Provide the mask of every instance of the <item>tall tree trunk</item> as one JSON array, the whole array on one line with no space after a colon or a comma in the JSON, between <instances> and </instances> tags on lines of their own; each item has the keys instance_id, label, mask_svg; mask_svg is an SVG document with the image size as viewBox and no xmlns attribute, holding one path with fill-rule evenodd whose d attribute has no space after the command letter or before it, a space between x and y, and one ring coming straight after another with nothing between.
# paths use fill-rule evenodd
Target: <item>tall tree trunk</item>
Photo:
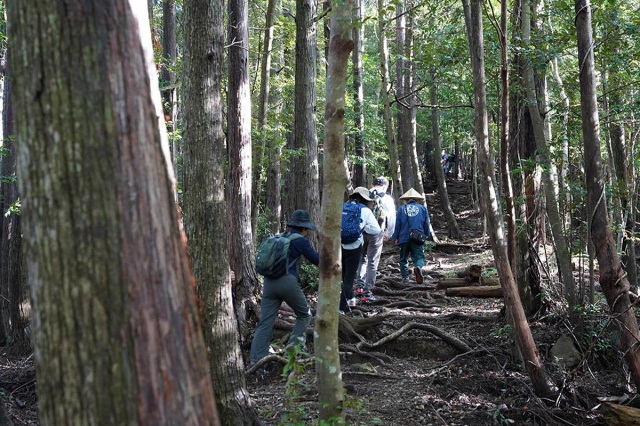
<instances>
[{"instance_id":1,"label":"tall tree trunk","mask_svg":"<svg viewBox=\"0 0 640 426\"><path fill-rule=\"evenodd\" d=\"M364 91L363 82L364 70L363 66L364 44L363 0L354 0L354 10L353 40L354 44L352 57L353 65L354 132L355 157L353 182L355 187L362 186L367 187L366 164L366 149L364 137L364 114L363 110L364 100Z\"/></svg>"},{"instance_id":2,"label":"tall tree trunk","mask_svg":"<svg viewBox=\"0 0 640 426\"><path fill-rule=\"evenodd\" d=\"M176 78L174 70L177 54L176 29L176 4L175 0L163 0L163 22L162 53L163 61L161 71L161 79L163 87L162 94L162 99L167 130L173 133L176 129L177 112L176 91ZM177 165L180 148L178 142L180 138L172 137L170 140L171 156L174 172L177 176L178 169Z\"/></svg>"},{"instance_id":3,"label":"tall tree trunk","mask_svg":"<svg viewBox=\"0 0 640 426\"><path fill-rule=\"evenodd\" d=\"M84 2L28 0L9 3L10 36L15 54L12 58L20 192L22 196L27 263L33 305L32 322L40 420L42 424L159 425L219 425L186 245L174 198L174 184L145 3L119 0L104 0L93 9Z\"/></svg>"},{"instance_id":4,"label":"tall tree trunk","mask_svg":"<svg viewBox=\"0 0 640 426\"><path fill-rule=\"evenodd\" d=\"M272 136L267 139L267 153L268 159L267 163L265 204L267 213L267 218L271 231L275 234L280 230L280 226L282 207L282 198L281 194L282 188L282 154L284 134L286 131L285 125L280 124L277 130ZM272 110L274 119L281 116L283 109L283 104L291 102L289 100L283 99L281 86L275 85L273 91L270 91L270 98L269 103L275 105ZM285 58L285 52L281 49L279 49L276 63L272 66L284 68Z\"/></svg>"},{"instance_id":5,"label":"tall tree trunk","mask_svg":"<svg viewBox=\"0 0 640 426\"><path fill-rule=\"evenodd\" d=\"M571 264L571 255L563 231L563 223L560 216L549 165L551 161L549 154L549 149L545 132L545 124L538 106L534 79L533 60L531 59L525 63L525 84L527 98L526 102L530 114L533 131L540 159L544 166L542 172L547 210L555 246L556 257L564 291L570 307L575 306L577 302L576 289ZM524 0L522 18L524 44L529 46L531 38L531 27L530 0Z\"/></svg>"},{"instance_id":6,"label":"tall tree trunk","mask_svg":"<svg viewBox=\"0 0 640 426\"><path fill-rule=\"evenodd\" d=\"M517 289L508 260L504 238L502 214L494 185L494 177L493 162L491 158L488 130L488 121L486 101L486 83L484 69L484 47L482 21L482 0L472 0L470 10L471 26L468 30L472 43L470 47L473 76L475 120L475 131L477 139L479 164L482 194L485 199L487 207L486 215L489 226L489 233L495 261L504 295L505 304L509 311L515 334L517 346L523 357L526 370L532 382L534 390L537 395L547 397L553 395L556 391L555 387L544 370L539 358L531 332L524 314ZM464 8L469 8L468 0L462 0Z\"/></svg>"},{"instance_id":7,"label":"tall tree trunk","mask_svg":"<svg viewBox=\"0 0 640 426\"><path fill-rule=\"evenodd\" d=\"M459 228L449 200L444 171L440 164L439 157L434 156L434 159L437 163L434 168L440 199L441 208L444 213L447 223L448 235L450 238L459 239L461 236ZM439 119L438 108L438 89L436 79L436 72L432 69L431 104L433 105L432 112L433 151L436 153L441 153L441 139Z\"/></svg>"},{"instance_id":8,"label":"tall tree trunk","mask_svg":"<svg viewBox=\"0 0 640 426\"><path fill-rule=\"evenodd\" d=\"M254 240L258 238L258 230L257 225L261 200L263 173L264 166L263 164L264 152L267 145L267 133L265 127L269 102L271 66L273 43L274 21L276 6L280 2L276 0L268 0L265 21L264 37L261 66L261 83L258 104L257 130L259 141L254 145L253 172L253 180L252 211L251 215Z\"/></svg>"},{"instance_id":9,"label":"tall tree trunk","mask_svg":"<svg viewBox=\"0 0 640 426\"><path fill-rule=\"evenodd\" d=\"M296 44L295 85L295 115L294 122L295 148L304 151L303 161L293 161L295 195L293 199L296 209L302 208L309 211L312 222L317 223L320 218L318 151L316 116L317 45L316 0L296 0ZM314 244L317 236L313 233L309 237Z\"/></svg>"},{"instance_id":10,"label":"tall tree trunk","mask_svg":"<svg viewBox=\"0 0 640 426\"><path fill-rule=\"evenodd\" d=\"M386 32L387 25L386 10L386 0L378 0L378 28L379 32L378 45L382 85L382 94L384 119L385 137L389 151L389 166L391 178L393 183L392 187L398 195L403 193L401 177L399 168L398 149L390 100L390 94L391 88L389 66L389 53Z\"/></svg>"},{"instance_id":11,"label":"tall tree trunk","mask_svg":"<svg viewBox=\"0 0 640 426\"><path fill-rule=\"evenodd\" d=\"M342 199L347 177L343 171L344 156L345 98L348 61L353 45L351 38L351 10L354 0L348 0L334 5L331 21L331 36L329 45L328 68L326 91L324 154L323 185L322 225L319 229L320 237L320 279L314 342L320 411L319 418L326 421L344 418L344 401L338 340L339 315L338 310L341 281L341 249L340 238Z\"/></svg>"},{"instance_id":12,"label":"tall tree trunk","mask_svg":"<svg viewBox=\"0 0 640 426\"><path fill-rule=\"evenodd\" d=\"M224 190L226 153L223 129L221 83L223 67L224 34L223 21L223 2L216 0L186 0L184 4L184 32L185 38L183 91L184 95L184 182L183 205L185 229L189 242L189 251L197 284L198 295L204 303L200 310L203 321L205 341L208 349L209 365L221 422L226 425L253 425L259 423L257 412L253 406L246 385L237 325L234 312L226 216L227 212Z\"/></svg>"},{"instance_id":13,"label":"tall tree trunk","mask_svg":"<svg viewBox=\"0 0 640 426\"><path fill-rule=\"evenodd\" d=\"M640 349L638 345L640 338L637 321L629 297L629 282L620 262L608 217L604 187L599 135L599 119L597 105L590 2L586 0L576 0L575 5L581 102L582 130L584 145L585 171L589 204L591 210L590 227L600 270L600 282L614 319L620 328L622 346L635 386L640 389Z\"/></svg>"},{"instance_id":14,"label":"tall tree trunk","mask_svg":"<svg viewBox=\"0 0 640 426\"><path fill-rule=\"evenodd\" d=\"M501 13L499 37L501 52L501 68L500 72L501 82L501 110L500 131L501 137L500 146L501 152L500 163L503 194L505 200L506 218L505 216L506 228L506 235L507 255L514 277L516 270L516 217L512 182L509 164L509 122L510 118L509 113L509 70L508 49L507 26L507 0L501 0Z\"/></svg>"},{"instance_id":15,"label":"tall tree trunk","mask_svg":"<svg viewBox=\"0 0 640 426\"><path fill-rule=\"evenodd\" d=\"M414 187L415 183L413 179L413 174L411 170L410 151L410 107L407 100L407 91L408 84L404 81L410 78L409 62L406 56L407 51L406 46L406 10L405 1L402 0L396 3L396 47L397 51L396 68L396 83L395 94L397 109L397 141L400 152L400 168L403 187L407 189Z\"/></svg>"},{"instance_id":16,"label":"tall tree trunk","mask_svg":"<svg viewBox=\"0 0 640 426\"><path fill-rule=\"evenodd\" d=\"M226 231L233 230L234 237L230 239L230 264L235 276L233 292L235 297L234 301L241 339L247 340L250 333L250 322L257 320L259 309L257 299L259 288L255 269L254 248L251 224L251 158L251 113L248 64L248 0L229 0L228 5L229 27L228 38L228 56L227 137L229 156L229 174L227 199L229 208L227 214L228 226Z\"/></svg>"},{"instance_id":17,"label":"tall tree trunk","mask_svg":"<svg viewBox=\"0 0 640 426\"><path fill-rule=\"evenodd\" d=\"M618 57L620 53L620 37L615 36L621 32L619 21L619 5L613 4L611 12L611 32L612 36L607 39L606 45L615 58L608 65L609 73L604 73L603 78L607 83L607 94L609 109L608 131L610 139L615 175L615 193L619 196L620 208L623 222L619 224L622 229L622 247L624 268L627 274L632 289L637 288L637 272L634 229L635 221L635 204L631 202L634 194L632 180L629 176L627 158L634 158L627 152L625 139L624 124L621 116L624 103L621 92L621 88L615 85L622 81L619 68L621 63Z\"/></svg>"},{"instance_id":18,"label":"tall tree trunk","mask_svg":"<svg viewBox=\"0 0 640 426\"><path fill-rule=\"evenodd\" d=\"M24 353L30 351L29 341L25 334L24 329L28 322L28 315L22 309L23 304L28 298L26 276L22 246L21 215L11 208L19 197L16 176L16 146L14 140L13 97L10 75L5 72L3 93L2 130L4 137L0 145L4 151L0 158L0 174L3 178L0 184L0 284L2 299L0 317L3 325L0 331L0 341L12 346L11 351L15 353ZM5 54L5 70L9 60L9 50Z\"/></svg>"}]
</instances>

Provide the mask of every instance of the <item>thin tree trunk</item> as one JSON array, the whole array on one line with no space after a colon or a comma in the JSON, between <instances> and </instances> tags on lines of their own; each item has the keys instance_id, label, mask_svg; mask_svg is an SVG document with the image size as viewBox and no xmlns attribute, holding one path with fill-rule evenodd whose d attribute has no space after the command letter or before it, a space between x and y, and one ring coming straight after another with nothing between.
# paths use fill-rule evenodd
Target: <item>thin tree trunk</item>
<instances>
[{"instance_id":1,"label":"thin tree trunk","mask_svg":"<svg viewBox=\"0 0 640 426\"><path fill-rule=\"evenodd\" d=\"M176 130L177 111L176 94L176 78L174 70L177 54L176 29L176 5L175 0L163 0L163 24L162 47L162 55L163 61L161 69L161 79L163 88L162 93L162 101L168 133ZM180 148L178 143L179 138L174 137L170 140L171 156L175 176L178 175L178 159Z\"/></svg>"},{"instance_id":2,"label":"thin tree trunk","mask_svg":"<svg viewBox=\"0 0 640 426\"><path fill-rule=\"evenodd\" d=\"M184 4L184 24L185 40L183 89L184 95L184 166L183 205L185 229L189 242L189 251L197 284L197 292L203 304L200 310L203 321L205 341L208 349L209 365L221 422L226 425L253 425L259 423L257 412L253 406L245 382L243 360L239 345L239 334L234 312L226 217L227 211L224 190L226 154L223 128L221 82L223 67L224 34L223 21L223 3L217 0L186 0Z\"/></svg>"},{"instance_id":3,"label":"thin tree trunk","mask_svg":"<svg viewBox=\"0 0 640 426\"><path fill-rule=\"evenodd\" d=\"M447 222L448 235L450 238L459 239L461 236L459 228L449 200L444 171L435 155L434 160L438 164L434 164L434 168L440 199L441 207ZM431 104L435 106L432 108L432 128L434 152L441 153L441 137L440 130L438 109L435 105L438 105L438 89L436 81L436 72L432 69Z\"/></svg>"},{"instance_id":4,"label":"thin tree trunk","mask_svg":"<svg viewBox=\"0 0 640 426\"><path fill-rule=\"evenodd\" d=\"M227 199L229 208L227 214L229 225L226 232L233 232L233 238L230 238L230 264L235 276L234 293L235 298L234 303L242 342L249 338L251 322L257 320L259 309L257 298L259 289L255 268L254 249L251 222L251 128L248 62L248 7L247 0L230 0L228 4L229 23L228 42L228 58L227 133L227 139L229 155L229 174Z\"/></svg>"},{"instance_id":5,"label":"thin tree trunk","mask_svg":"<svg viewBox=\"0 0 640 426\"><path fill-rule=\"evenodd\" d=\"M364 70L363 66L364 44L363 0L354 0L354 14L353 37L354 46L352 55L353 69L354 129L355 161L354 159L354 174L353 178L354 186L363 186L368 187L366 179L366 147L364 137L364 114L363 110L364 100L364 91L363 82Z\"/></svg>"},{"instance_id":6,"label":"thin tree trunk","mask_svg":"<svg viewBox=\"0 0 640 426\"><path fill-rule=\"evenodd\" d=\"M385 133L385 137L389 151L389 166L393 188L398 195L404 193L399 169L398 148L393 117L391 108L390 97L391 86L390 82L389 61L389 53L386 34L387 23L386 14L386 0L378 0L378 26L379 32L378 45L382 84L382 93Z\"/></svg>"},{"instance_id":7,"label":"thin tree trunk","mask_svg":"<svg viewBox=\"0 0 640 426\"><path fill-rule=\"evenodd\" d=\"M508 260L504 238L502 214L495 189L493 178L493 163L490 153L490 146L488 134L488 121L486 101L486 82L484 72L484 47L482 23L482 0L472 0L470 11L471 28L468 29L472 43L470 47L473 76L475 116L475 123L482 194L486 201L487 209L486 213L490 238L496 265L502 286L505 303L509 311L514 328L517 346L524 359L525 368L533 384L533 388L537 395L545 397L553 395L556 391L555 387L547 375L540 361L534 341L522 307L517 289ZM469 8L468 0L462 0L464 8Z\"/></svg>"},{"instance_id":8,"label":"thin tree trunk","mask_svg":"<svg viewBox=\"0 0 640 426\"><path fill-rule=\"evenodd\" d=\"M503 187L503 195L505 200L506 216L505 214L506 230L507 255L514 277L516 270L516 217L513 190L511 175L509 165L509 122L510 118L509 113L509 70L508 49L507 26L507 0L501 0L501 14L499 38L501 51L501 68L500 72L501 80L501 117L500 126L501 140L500 144L501 152L500 162L502 183Z\"/></svg>"},{"instance_id":9,"label":"thin tree trunk","mask_svg":"<svg viewBox=\"0 0 640 426\"><path fill-rule=\"evenodd\" d=\"M264 39L261 66L261 83L258 104L257 130L259 141L254 145L252 211L251 215L252 221L252 229L255 241L258 237L258 225L259 208L261 200L263 173L264 168L263 161L265 148L267 145L267 132L265 127L269 103L271 66L273 43L274 21L276 6L280 2L276 0L268 0L265 20Z\"/></svg>"},{"instance_id":10,"label":"thin tree trunk","mask_svg":"<svg viewBox=\"0 0 640 426\"><path fill-rule=\"evenodd\" d=\"M268 153L265 202L266 206L268 222L271 230L274 234L280 230L280 226L282 207L282 195L281 197L282 186L281 182L282 178L282 154L284 134L287 129L281 124L273 135L267 139L267 153ZM291 103L287 100L283 99L281 89L277 84L270 93L270 98L269 103L276 106L272 109L274 118L281 116L283 109L283 104ZM280 48L275 66L273 67L284 66L285 58L285 52Z\"/></svg>"},{"instance_id":11,"label":"thin tree trunk","mask_svg":"<svg viewBox=\"0 0 640 426\"><path fill-rule=\"evenodd\" d=\"M327 421L344 418L344 398L341 374L340 357L338 349L338 332L339 318L338 310L341 281L341 251L340 236L342 200L347 178L343 171L344 158L345 98L348 61L353 45L351 38L351 10L354 0L348 0L334 5L331 20L331 36L329 44L328 67L326 90L324 157L324 177L322 215L322 224L319 230L320 236L320 278L315 336L315 353L319 400L319 419Z\"/></svg>"},{"instance_id":12,"label":"thin tree trunk","mask_svg":"<svg viewBox=\"0 0 640 426\"><path fill-rule=\"evenodd\" d=\"M604 193L604 182L601 164L602 159L600 150L598 109L597 105L590 2L586 0L576 0L575 5L581 102L582 122L582 130L584 145L585 171L589 204L592 213L589 219L593 242L600 269L600 282L614 319L620 328L622 346L635 386L640 389L640 335L636 318L629 297L629 281L621 265L609 221Z\"/></svg>"},{"instance_id":13,"label":"thin tree trunk","mask_svg":"<svg viewBox=\"0 0 640 426\"><path fill-rule=\"evenodd\" d=\"M548 167L543 167L542 173L547 211L555 246L556 257L565 295L571 308L577 303L576 290L571 264L571 257L564 234L553 183L548 166L550 162L549 149L545 132L545 125L538 106L536 94L532 59L525 64L525 84L527 98L526 102L530 115L539 156L542 163ZM522 20L523 32L523 40L526 46L530 44L531 36L531 27L530 0L524 0Z\"/></svg>"},{"instance_id":14,"label":"thin tree trunk","mask_svg":"<svg viewBox=\"0 0 640 426\"><path fill-rule=\"evenodd\" d=\"M32 302L32 323L40 422L49 425L87 424L104 425L219 425L186 244L174 198L174 184L145 2L102 0L99 7L88 7L82 2L30 0L9 3L10 36L15 54L12 58L18 159L18 170Z\"/></svg>"},{"instance_id":15,"label":"thin tree trunk","mask_svg":"<svg viewBox=\"0 0 640 426\"><path fill-rule=\"evenodd\" d=\"M319 179L316 107L317 45L316 0L296 0L296 47L295 76L295 113L294 124L295 148L304 151L303 161L294 161L291 169L295 172L293 184L295 189L294 203L296 209L301 208L308 210L314 223L319 221L320 200L319 195ZM312 243L316 242L317 235L313 232L309 237Z\"/></svg>"}]
</instances>

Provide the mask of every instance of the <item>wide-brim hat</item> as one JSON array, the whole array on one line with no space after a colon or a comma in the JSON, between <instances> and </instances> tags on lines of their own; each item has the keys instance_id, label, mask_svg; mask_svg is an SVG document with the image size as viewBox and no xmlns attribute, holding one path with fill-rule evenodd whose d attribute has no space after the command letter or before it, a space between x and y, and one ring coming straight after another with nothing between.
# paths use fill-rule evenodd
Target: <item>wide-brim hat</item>
<instances>
[{"instance_id":1,"label":"wide-brim hat","mask_svg":"<svg viewBox=\"0 0 640 426\"><path fill-rule=\"evenodd\" d=\"M412 188L405 193L400 197L401 200L405 200L412 199L423 201L425 200L425 197L414 189Z\"/></svg>"},{"instance_id":2,"label":"wide-brim hat","mask_svg":"<svg viewBox=\"0 0 640 426\"><path fill-rule=\"evenodd\" d=\"M372 200L369 195L369 189L368 189L364 187L356 187L351 195L358 194L366 201L372 201Z\"/></svg>"},{"instance_id":3,"label":"wide-brim hat","mask_svg":"<svg viewBox=\"0 0 640 426\"><path fill-rule=\"evenodd\" d=\"M286 226L290 226L310 229L315 231L316 227L310 220L310 216L308 211L304 210L295 210Z\"/></svg>"}]
</instances>

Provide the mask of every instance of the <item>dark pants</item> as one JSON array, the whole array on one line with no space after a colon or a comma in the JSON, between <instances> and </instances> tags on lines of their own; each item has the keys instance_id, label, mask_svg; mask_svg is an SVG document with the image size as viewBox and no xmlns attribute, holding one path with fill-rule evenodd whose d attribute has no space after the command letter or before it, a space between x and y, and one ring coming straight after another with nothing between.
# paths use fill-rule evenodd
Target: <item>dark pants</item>
<instances>
[{"instance_id":1,"label":"dark pants","mask_svg":"<svg viewBox=\"0 0 640 426\"><path fill-rule=\"evenodd\" d=\"M400 250L400 257L399 264L402 278L407 278L409 275L409 258L410 256L415 267L422 268L424 265L425 256L424 253L424 246L409 242L405 243L399 244Z\"/></svg>"},{"instance_id":2,"label":"dark pants","mask_svg":"<svg viewBox=\"0 0 640 426\"><path fill-rule=\"evenodd\" d=\"M340 310L344 311L348 310L347 300L348 300L354 297L354 293L353 288L360 260L362 246L355 249L342 249L342 293L340 299Z\"/></svg>"},{"instance_id":3,"label":"dark pants","mask_svg":"<svg viewBox=\"0 0 640 426\"><path fill-rule=\"evenodd\" d=\"M261 317L251 345L250 362L254 363L265 357L269 354L269 348L273 326L279 309L283 301L284 301L292 308L296 315L296 322L288 343L291 344L300 344L304 345L306 342L306 328L311 316L311 312L304 294L295 276L288 274L277 279L265 278L262 301L261 302Z\"/></svg>"}]
</instances>

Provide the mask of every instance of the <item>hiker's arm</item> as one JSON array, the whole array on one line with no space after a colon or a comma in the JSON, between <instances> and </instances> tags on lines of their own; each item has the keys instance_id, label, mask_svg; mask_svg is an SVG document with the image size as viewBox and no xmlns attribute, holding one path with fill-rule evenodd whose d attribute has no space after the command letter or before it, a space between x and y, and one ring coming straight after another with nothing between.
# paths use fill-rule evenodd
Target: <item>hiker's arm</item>
<instances>
[{"instance_id":1,"label":"hiker's arm","mask_svg":"<svg viewBox=\"0 0 640 426\"><path fill-rule=\"evenodd\" d=\"M305 258L314 265L319 266L319 255L311 245L309 241L305 238L300 238L294 242L299 242L297 247Z\"/></svg>"},{"instance_id":2,"label":"hiker's arm","mask_svg":"<svg viewBox=\"0 0 640 426\"><path fill-rule=\"evenodd\" d=\"M364 222L364 226L363 231L369 234L376 235L380 233L381 229L379 224L371 210L368 208L363 208L361 212L361 218Z\"/></svg>"}]
</instances>

